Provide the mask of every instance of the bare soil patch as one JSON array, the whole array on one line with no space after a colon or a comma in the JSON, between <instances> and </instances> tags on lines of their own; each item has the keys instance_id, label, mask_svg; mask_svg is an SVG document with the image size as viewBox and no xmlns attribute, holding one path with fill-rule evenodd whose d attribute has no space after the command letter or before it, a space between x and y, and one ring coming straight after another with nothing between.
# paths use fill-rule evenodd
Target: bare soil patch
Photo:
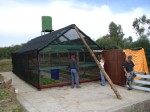
<instances>
[{"instance_id":1,"label":"bare soil patch","mask_svg":"<svg viewBox=\"0 0 150 112\"><path fill-rule=\"evenodd\" d=\"M1 86L0 91L0 112L24 112L23 108L21 106L16 99L13 99L12 97L9 89L4 87L5 86ZM0 73L0 82L3 82L4 81L2 76Z\"/></svg>"}]
</instances>

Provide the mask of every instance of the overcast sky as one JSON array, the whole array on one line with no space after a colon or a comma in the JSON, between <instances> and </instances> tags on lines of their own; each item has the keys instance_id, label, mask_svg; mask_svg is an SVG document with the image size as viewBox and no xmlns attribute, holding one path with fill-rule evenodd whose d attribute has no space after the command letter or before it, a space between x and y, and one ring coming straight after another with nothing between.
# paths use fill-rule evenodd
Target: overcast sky
<instances>
[{"instance_id":1,"label":"overcast sky","mask_svg":"<svg viewBox=\"0 0 150 112\"><path fill-rule=\"evenodd\" d=\"M144 13L149 19L150 17L150 0L94 0L0 0L0 47L4 47L19 44L25 43L30 40L41 35L41 17L44 16L50 16L52 17L53 27L54 30L57 30L71 24L76 24L83 32L89 36L94 40L98 39L98 38L107 34L108 34L108 27L111 21L121 25L126 38L127 37L132 36L134 40L137 40L137 38L134 31L132 27L132 24L135 18L141 17Z\"/></svg>"}]
</instances>

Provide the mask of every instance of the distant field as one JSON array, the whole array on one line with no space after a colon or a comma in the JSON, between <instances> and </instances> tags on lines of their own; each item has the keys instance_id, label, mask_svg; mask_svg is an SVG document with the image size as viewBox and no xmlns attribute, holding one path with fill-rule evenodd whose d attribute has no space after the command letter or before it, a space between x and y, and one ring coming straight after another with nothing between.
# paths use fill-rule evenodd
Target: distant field
<instances>
[{"instance_id":1,"label":"distant field","mask_svg":"<svg viewBox=\"0 0 150 112\"><path fill-rule=\"evenodd\" d=\"M10 59L3 59L1 60L0 61L0 72L8 72L12 71L12 60ZM149 69L150 72L150 66L148 67Z\"/></svg>"},{"instance_id":2,"label":"distant field","mask_svg":"<svg viewBox=\"0 0 150 112\"><path fill-rule=\"evenodd\" d=\"M12 71L12 60L10 59L3 59L1 60L0 61L0 72L7 72Z\"/></svg>"}]
</instances>

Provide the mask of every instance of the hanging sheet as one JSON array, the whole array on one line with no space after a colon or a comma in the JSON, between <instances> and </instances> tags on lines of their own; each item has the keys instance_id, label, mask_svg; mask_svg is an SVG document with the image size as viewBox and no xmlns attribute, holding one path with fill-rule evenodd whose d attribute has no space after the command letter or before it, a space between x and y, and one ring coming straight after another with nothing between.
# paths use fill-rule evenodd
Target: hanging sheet
<instances>
[{"instance_id":1,"label":"hanging sheet","mask_svg":"<svg viewBox=\"0 0 150 112\"><path fill-rule=\"evenodd\" d=\"M129 49L123 50L125 53L126 55L126 59L129 55L133 55L132 56L133 59L132 59L135 65L134 67L134 71L137 72L142 72L143 74L143 72L147 74L148 74L149 70L148 69L146 58L145 53L143 48L139 50L133 50Z\"/></svg>"}]
</instances>

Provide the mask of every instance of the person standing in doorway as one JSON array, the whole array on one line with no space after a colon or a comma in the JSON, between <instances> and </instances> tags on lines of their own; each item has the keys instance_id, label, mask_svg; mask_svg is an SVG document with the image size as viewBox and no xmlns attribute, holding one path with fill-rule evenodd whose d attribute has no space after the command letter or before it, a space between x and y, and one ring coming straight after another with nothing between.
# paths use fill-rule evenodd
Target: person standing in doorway
<instances>
[{"instance_id":1,"label":"person standing in doorway","mask_svg":"<svg viewBox=\"0 0 150 112\"><path fill-rule=\"evenodd\" d=\"M123 67L124 67L125 74L126 78L126 83L128 86L128 90L132 90L132 83L135 76L136 76L133 70L134 66L134 63L132 61L132 56L130 56L132 55L128 56L127 60L125 62Z\"/></svg>"},{"instance_id":2,"label":"person standing in doorway","mask_svg":"<svg viewBox=\"0 0 150 112\"><path fill-rule=\"evenodd\" d=\"M101 69L100 72L101 85L104 86L106 85L106 81L103 73ZM105 61L103 55L102 57L102 53L99 57L99 61L102 68L103 69L104 69L104 65Z\"/></svg>"},{"instance_id":3,"label":"person standing in doorway","mask_svg":"<svg viewBox=\"0 0 150 112\"><path fill-rule=\"evenodd\" d=\"M75 59L75 55L71 55L69 62L69 65L68 66L71 73L71 88L74 88L74 80L76 83L76 88L81 88L79 85L79 81L78 68L77 63Z\"/></svg>"}]
</instances>

